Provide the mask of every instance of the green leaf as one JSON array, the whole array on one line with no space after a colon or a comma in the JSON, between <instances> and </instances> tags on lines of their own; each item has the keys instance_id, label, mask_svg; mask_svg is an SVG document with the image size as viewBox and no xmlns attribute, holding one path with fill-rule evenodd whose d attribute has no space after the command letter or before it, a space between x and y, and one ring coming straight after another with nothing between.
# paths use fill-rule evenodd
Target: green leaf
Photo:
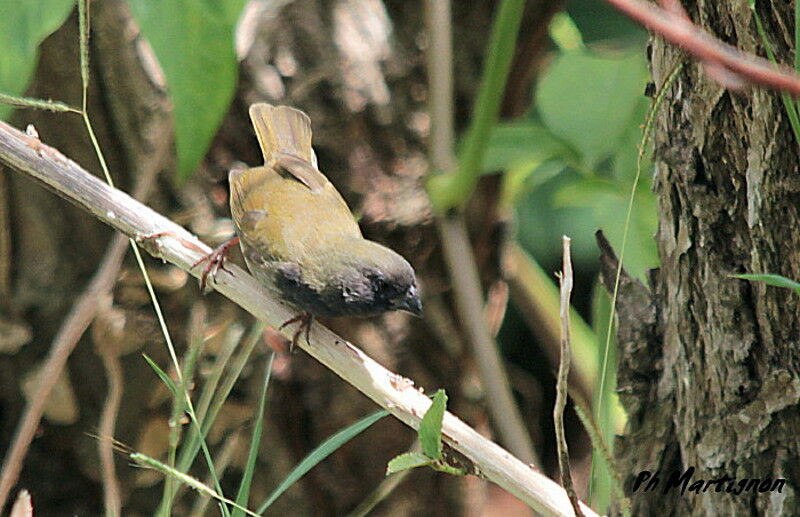
<instances>
[{"instance_id":1,"label":"green leaf","mask_svg":"<svg viewBox=\"0 0 800 517\"><path fill-rule=\"evenodd\" d=\"M62 25L74 6L74 0L32 0L16 1L8 0L0 2L0 92L16 96L22 95L27 87L37 64L38 46L44 39ZM11 111L12 107L0 104L0 119L6 118Z\"/></svg>"},{"instance_id":2,"label":"green leaf","mask_svg":"<svg viewBox=\"0 0 800 517\"><path fill-rule=\"evenodd\" d=\"M619 251L622 247L626 210L630 196L630 185L622 181L590 177L576 180L562 187L554 196L554 201L557 205L587 208L591 209L590 218L586 221L592 230L602 229L614 248ZM646 279L646 270L658 266L658 256L654 236L657 228L657 219L654 196L646 182L642 182L635 196L623 261L626 270L640 279Z\"/></svg>"},{"instance_id":3,"label":"green leaf","mask_svg":"<svg viewBox=\"0 0 800 517\"><path fill-rule=\"evenodd\" d=\"M800 283L789 279L780 275L774 274L739 274L735 275L731 275L732 277L746 280L761 281L772 286L791 289L800 294Z\"/></svg>"},{"instance_id":4,"label":"green leaf","mask_svg":"<svg viewBox=\"0 0 800 517\"><path fill-rule=\"evenodd\" d=\"M583 39L579 30L573 19L567 13L562 11L554 15L548 28L550 37L561 51L579 50L584 48Z\"/></svg>"},{"instance_id":5,"label":"green leaf","mask_svg":"<svg viewBox=\"0 0 800 517\"><path fill-rule=\"evenodd\" d=\"M585 42L590 43L598 43L608 45L612 40L615 45L625 44L634 45L642 49L647 42L648 34L645 29L607 3L594 0L572 0L565 5L567 11L577 26Z\"/></svg>"},{"instance_id":6,"label":"green leaf","mask_svg":"<svg viewBox=\"0 0 800 517\"><path fill-rule=\"evenodd\" d=\"M501 206L514 206L525 192L529 191L543 184L563 171L567 164L557 159L553 160L552 157L531 157L530 161L523 161L508 169L502 180Z\"/></svg>"},{"instance_id":7,"label":"green leaf","mask_svg":"<svg viewBox=\"0 0 800 517\"><path fill-rule=\"evenodd\" d=\"M205 154L234 94L237 77L237 63L234 51L234 29L245 0L131 0L131 7L143 33L151 44L165 74L173 103L180 180L188 178Z\"/></svg>"},{"instance_id":8,"label":"green leaf","mask_svg":"<svg viewBox=\"0 0 800 517\"><path fill-rule=\"evenodd\" d=\"M425 466L433 465L434 460L422 453L416 452L406 452L395 457L388 462L386 475L390 475L402 471Z\"/></svg>"},{"instance_id":9,"label":"green leaf","mask_svg":"<svg viewBox=\"0 0 800 517\"><path fill-rule=\"evenodd\" d=\"M622 57L603 57L585 52L568 52L560 55L549 67L539 83L536 96L538 109L546 127L581 153L583 165L588 169L595 169L597 164L614 153L631 124L640 124L642 120L634 120L635 111L642 98L648 75L644 57L640 52Z\"/></svg>"},{"instance_id":10,"label":"green leaf","mask_svg":"<svg viewBox=\"0 0 800 517\"><path fill-rule=\"evenodd\" d=\"M498 124L492 131L483 162L483 171L488 173L513 168L518 164L545 156L550 157L560 157L567 161L576 159L576 154L568 145L539 123L531 120L522 120L517 122Z\"/></svg>"},{"instance_id":11,"label":"green leaf","mask_svg":"<svg viewBox=\"0 0 800 517\"><path fill-rule=\"evenodd\" d=\"M178 397L178 389L176 385L169 375L165 372L150 358L146 354L142 354L145 360L166 385L173 395L173 396Z\"/></svg>"},{"instance_id":12,"label":"green leaf","mask_svg":"<svg viewBox=\"0 0 800 517\"><path fill-rule=\"evenodd\" d=\"M256 513L261 514L281 495L293 484L315 466L350 440L379 420L389 414L385 409L364 418L331 436L301 461L258 509Z\"/></svg>"},{"instance_id":13,"label":"green leaf","mask_svg":"<svg viewBox=\"0 0 800 517\"><path fill-rule=\"evenodd\" d=\"M523 120L518 122L499 124L493 129L487 149L484 162L484 172L488 173L503 169L502 203L506 206L512 206L525 191L543 183L559 172L560 168L542 168L543 163L553 160L568 162L576 160L576 153L539 123L531 120Z\"/></svg>"},{"instance_id":14,"label":"green leaf","mask_svg":"<svg viewBox=\"0 0 800 517\"><path fill-rule=\"evenodd\" d=\"M441 427L444 413L446 408L447 396L444 390L438 390L434 395L432 404L423 417L418 432L421 446L424 454L433 459L441 459L442 453Z\"/></svg>"}]
</instances>

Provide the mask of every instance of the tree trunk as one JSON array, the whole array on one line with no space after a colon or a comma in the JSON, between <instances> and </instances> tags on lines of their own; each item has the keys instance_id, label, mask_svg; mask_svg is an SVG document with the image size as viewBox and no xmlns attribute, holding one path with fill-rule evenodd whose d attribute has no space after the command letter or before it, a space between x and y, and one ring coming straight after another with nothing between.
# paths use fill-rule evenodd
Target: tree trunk
<instances>
[{"instance_id":1,"label":"tree trunk","mask_svg":"<svg viewBox=\"0 0 800 517\"><path fill-rule=\"evenodd\" d=\"M755 88L733 93L711 80L701 65L689 59L683 52L656 38L652 45L652 72L659 90L678 63L683 65L660 106L655 131L655 188L659 201L659 228L657 237L662 265L649 290L627 278L618 304L620 353L619 390L629 416L629 428L618 444L619 468L627 475L625 489L633 499L633 515L791 515L800 513L796 492L800 481L800 410L800 354L796 351L800 334L800 299L791 291L730 277L742 273L775 273L800 280L800 182L798 178L798 142L792 133L780 95ZM694 3L689 14L694 21L723 40L751 53L767 55L746 2L735 0ZM787 2L756 2L778 62L790 63L793 56L793 6ZM766 480L773 492L740 491L744 478ZM635 481L643 470L658 478L658 485L646 492L647 482L636 487ZM688 491L697 480L722 482L701 485L700 493ZM693 468L695 472L676 480L679 486L670 486L670 478ZM787 480L779 492L776 479Z\"/></svg>"}]
</instances>

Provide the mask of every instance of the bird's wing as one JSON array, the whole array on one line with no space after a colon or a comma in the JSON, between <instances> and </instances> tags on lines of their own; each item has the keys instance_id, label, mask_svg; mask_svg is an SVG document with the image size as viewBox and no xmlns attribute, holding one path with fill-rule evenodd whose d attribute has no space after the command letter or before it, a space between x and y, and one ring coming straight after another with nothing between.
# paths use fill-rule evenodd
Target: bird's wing
<instances>
[{"instance_id":1,"label":"bird's wing","mask_svg":"<svg viewBox=\"0 0 800 517\"><path fill-rule=\"evenodd\" d=\"M234 169L229 172L230 202L231 216L239 228L241 233L252 238L258 235L257 227L268 215L266 204L259 192L266 188L270 178L270 170L262 167L253 169Z\"/></svg>"},{"instance_id":2,"label":"bird's wing","mask_svg":"<svg viewBox=\"0 0 800 517\"><path fill-rule=\"evenodd\" d=\"M279 170L287 172L295 179L310 189L312 193L317 194L322 193L330 182L319 170L310 163L297 156L287 153L279 153L277 157L276 166Z\"/></svg>"}]
</instances>

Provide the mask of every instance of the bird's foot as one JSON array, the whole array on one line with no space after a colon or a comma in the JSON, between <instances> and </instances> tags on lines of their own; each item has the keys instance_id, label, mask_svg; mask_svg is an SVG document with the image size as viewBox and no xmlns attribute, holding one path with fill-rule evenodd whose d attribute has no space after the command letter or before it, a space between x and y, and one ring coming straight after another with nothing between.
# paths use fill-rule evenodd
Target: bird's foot
<instances>
[{"instance_id":1,"label":"bird's foot","mask_svg":"<svg viewBox=\"0 0 800 517\"><path fill-rule=\"evenodd\" d=\"M310 332L313 321L313 315L308 312L303 312L280 325L279 330L282 330L289 325L300 322L291 340L290 353L294 348L299 342L299 338L305 330L305 337L306 341L310 346Z\"/></svg>"},{"instance_id":2,"label":"bird's foot","mask_svg":"<svg viewBox=\"0 0 800 517\"><path fill-rule=\"evenodd\" d=\"M215 280L216 274L221 270L231 274L233 273L225 267L226 255L230 248L240 243L238 236L230 239L214 249L212 252L206 255L192 265L192 268L196 267L205 262L208 262L204 269L200 279L200 286L201 292L205 292L209 275Z\"/></svg>"}]
</instances>

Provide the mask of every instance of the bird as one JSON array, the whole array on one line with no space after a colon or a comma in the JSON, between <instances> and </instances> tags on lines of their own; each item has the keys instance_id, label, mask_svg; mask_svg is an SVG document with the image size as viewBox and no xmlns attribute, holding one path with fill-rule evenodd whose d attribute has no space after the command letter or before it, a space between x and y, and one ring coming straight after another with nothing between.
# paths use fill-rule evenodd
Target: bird
<instances>
[{"instance_id":1,"label":"bird","mask_svg":"<svg viewBox=\"0 0 800 517\"><path fill-rule=\"evenodd\" d=\"M405 311L418 316L422 314L422 305L414 269L400 254L381 244L365 238L344 199L318 167L312 144L311 120L305 113L292 107L257 103L250 106L249 112L264 159L264 166L249 168L233 168L229 174L231 215L238 235L209 256L209 266L224 267L224 252L238 240L245 262L251 274L272 292L299 310L300 314L281 325L281 329L295 322L301 322L292 339L293 347L304 329L307 343L313 317L368 317L395 310Z\"/></svg>"}]
</instances>

